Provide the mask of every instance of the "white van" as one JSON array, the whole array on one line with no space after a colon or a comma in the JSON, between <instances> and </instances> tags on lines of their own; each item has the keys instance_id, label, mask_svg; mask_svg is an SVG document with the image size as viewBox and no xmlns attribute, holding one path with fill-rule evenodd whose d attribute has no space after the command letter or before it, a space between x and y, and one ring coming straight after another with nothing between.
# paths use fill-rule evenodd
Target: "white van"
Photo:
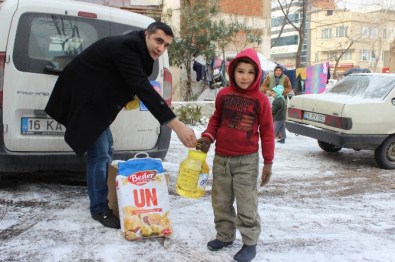
<instances>
[{"instance_id":1,"label":"white van","mask_svg":"<svg viewBox=\"0 0 395 262\"><path fill-rule=\"evenodd\" d=\"M81 171L85 169L85 159L77 157L64 140L64 127L48 117L44 110L56 80L63 68L77 55L97 40L108 36L125 34L131 31L144 29L155 20L151 18L115 8L68 0L7 0L0 5L0 123L1 127L0 140L0 172L18 172L44 170L70 170ZM171 131L166 125L161 126L140 101L138 106L132 110L122 110L111 127L114 139L114 159L127 159L134 156L137 152L146 152L152 157L164 158L169 147ZM172 78L169 70L168 57L166 52L155 63L153 72L149 79L170 106L172 91Z\"/></svg>"}]
</instances>

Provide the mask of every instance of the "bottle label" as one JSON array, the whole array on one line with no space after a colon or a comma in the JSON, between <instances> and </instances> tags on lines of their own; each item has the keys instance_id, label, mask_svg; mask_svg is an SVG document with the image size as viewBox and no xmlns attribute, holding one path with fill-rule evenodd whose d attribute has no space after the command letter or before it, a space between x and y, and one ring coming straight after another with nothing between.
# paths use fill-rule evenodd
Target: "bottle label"
<instances>
[{"instance_id":1,"label":"bottle label","mask_svg":"<svg viewBox=\"0 0 395 262\"><path fill-rule=\"evenodd\" d=\"M201 190L205 190L206 187L208 182L208 174L204 173L201 173L199 176L197 187Z\"/></svg>"}]
</instances>

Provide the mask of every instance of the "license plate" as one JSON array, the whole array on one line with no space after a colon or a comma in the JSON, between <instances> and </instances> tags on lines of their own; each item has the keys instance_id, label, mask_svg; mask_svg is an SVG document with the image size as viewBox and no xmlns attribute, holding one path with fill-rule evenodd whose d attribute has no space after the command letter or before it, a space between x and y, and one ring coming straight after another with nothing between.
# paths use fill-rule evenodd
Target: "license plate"
<instances>
[{"instance_id":1,"label":"license plate","mask_svg":"<svg viewBox=\"0 0 395 262\"><path fill-rule=\"evenodd\" d=\"M21 120L21 134L24 135L64 135L65 131L65 127L56 121L52 119L48 118L38 118L26 117L22 117Z\"/></svg>"},{"instance_id":2,"label":"license plate","mask_svg":"<svg viewBox=\"0 0 395 262\"><path fill-rule=\"evenodd\" d=\"M325 123L325 115L311 112L304 112L303 117L306 120L322 123Z\"/></svg>"}]
</instances>

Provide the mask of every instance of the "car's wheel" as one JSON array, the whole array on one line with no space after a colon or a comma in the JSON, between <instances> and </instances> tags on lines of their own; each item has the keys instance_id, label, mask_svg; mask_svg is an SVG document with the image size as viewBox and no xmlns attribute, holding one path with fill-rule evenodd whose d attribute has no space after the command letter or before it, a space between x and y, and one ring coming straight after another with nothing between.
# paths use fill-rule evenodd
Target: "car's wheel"
<instances>
[{"instance_id":1,"label":"car's wheel","mask_svg":"<svg viewBox=\"0 0 395 262\"><path fill-rule=\"evenodd\" d=\"M375 151L375 159L377 163L381 168L388 169L395 169L395 135L392 135L383 142Z\"/></svg>"},{"instance_id":2,"label":"car's wheel","mask_svg":"<svg viewBox=\"0 0 395 262\"><path fill-rule=\"evenodd\" d=\"M318 140L318 144L321 149L327 152L337 152L342 149L342 148L332 144L321 141Z\"/></svg>"}]
</instances>

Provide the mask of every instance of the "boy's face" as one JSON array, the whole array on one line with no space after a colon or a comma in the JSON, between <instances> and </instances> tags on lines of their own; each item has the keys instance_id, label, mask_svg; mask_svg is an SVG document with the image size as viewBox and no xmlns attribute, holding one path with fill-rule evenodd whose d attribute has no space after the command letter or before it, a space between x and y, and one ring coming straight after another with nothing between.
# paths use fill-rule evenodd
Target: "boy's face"
<instances>
[{"instance_id":1,"label":"boy's face","mask_svg":"<svg viewBox=\"0 0 395 262\"><path fill-rule=\"evenodd\" d=\"M170 36L165 34L163 30L159 29L154 32L155 33L149 34L146 30L145 33L145 38L147 46L148 51L151 57L155 60L159 58L167 49L173 41L173 37Z\"/></svg>"},{"instance_id":2,"label":"boy's face","mask_svg":"<svg viewBox=\"0 0 395 262\"><path fill-rule=\"evenodd\" d=\"M236 66L236 67L234 71L235 76L234 76L236 84L237 84L239 88L243 89L247 89L254 81L255 79L256 71L253 65L249 63L241 62Z\"/></svg>"}]
</instances>

